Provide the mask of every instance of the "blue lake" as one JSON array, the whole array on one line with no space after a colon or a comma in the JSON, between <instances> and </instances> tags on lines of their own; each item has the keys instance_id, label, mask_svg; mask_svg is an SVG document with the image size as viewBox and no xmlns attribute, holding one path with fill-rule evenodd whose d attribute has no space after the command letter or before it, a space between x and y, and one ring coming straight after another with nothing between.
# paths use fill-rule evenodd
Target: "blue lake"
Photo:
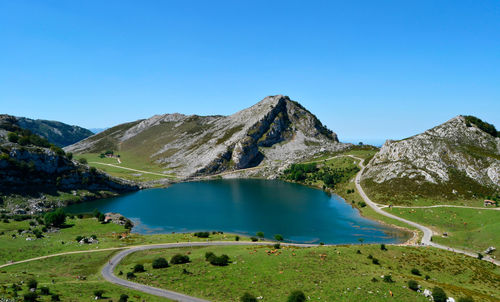
<instances>
[{"instance_id":1,"label":"blue lake","mask_svg":"<svg viewBox=\"0 0 500 302\"><path fill-rule=\"evenodd\" d=\"M409 234L362 217L357 210L336 195L329 195L321 190L277 180L235 179L233 180L218 180L175 184L167 188L144 190L118 197L71 205L66 210L71 213L90 212L97 209L103 212L117 212L131 219L135 225L132 231L144 234L203 231L221 231L246 235L254 235L259 231L263 231L267 238L272 238L276 233L285 236L285 241L303 243L349 244L358 243L360 238L366 243L400 243L409 239Z\"/></svg>"}]
</instances>

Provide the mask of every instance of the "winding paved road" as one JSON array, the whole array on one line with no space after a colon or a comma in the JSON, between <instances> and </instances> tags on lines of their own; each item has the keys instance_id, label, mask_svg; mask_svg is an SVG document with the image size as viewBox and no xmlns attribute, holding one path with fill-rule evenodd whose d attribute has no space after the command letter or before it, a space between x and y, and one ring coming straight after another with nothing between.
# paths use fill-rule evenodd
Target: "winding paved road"
<instances>
[{"instance_id":1,"label":"winding paved road","mask_svg":"<svg viewBox=\"0 0 500 302\"><path fill-rule=\"evenodd\" d=\"M400 221L417 228L423 232L423 236L421 242L422 245L432 246L438 248L445 250L451 251L457 253L464 254L473 257L477 257L478 254L442 245L432 242L433 231L427 227L417 223L386 212L382 210L382 206L372 201L366 194L360 184L361 176L364 171L365 167L363 163L363 159L356 157L352 155L348 155L355 159L359 160L360 171L357 174L355 178L355 184L358 191L360 195L367 204L375 211L380 214L393 219ZM488 256L484 256L483 260L491 262L498 266L500 265L500 261L494 259Z\"/></svg>"},{"instance_id":2,"label":"winding paved road","mask_svg":"<svg viewBox=\"0 0 500 302\"><path fill-rule=\"evenodd\" d=\"M170 299L175 301L186 302L209 302L205 300L168 290L153 287L133 282L116 277L113 272L120 261L128 255L135 252L152 249L160 249L186 247L205 246L230 246L239 245L244 246L267 245L274 244L274 242L244 242L219 241L215 242L202 242L180 243L173 243L152 245L135 247L122 251L115 255L104 267L101 272L103 277L109 282L136 290L146 293ZM315 247L319 245L303 244L294 244L282 243L283 246Z\"/></svg>"}]
</instances>

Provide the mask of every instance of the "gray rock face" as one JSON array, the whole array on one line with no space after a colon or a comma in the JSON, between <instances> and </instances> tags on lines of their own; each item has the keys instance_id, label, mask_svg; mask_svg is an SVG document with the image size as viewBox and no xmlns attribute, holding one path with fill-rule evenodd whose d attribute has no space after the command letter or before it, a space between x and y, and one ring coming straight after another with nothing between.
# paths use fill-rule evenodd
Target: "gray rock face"
<instances>
[{"instance_id":1,"label":"gray rock face","mask_svg":"<svg viewBox=\"0 0 500 302\"><path fill-rule=\"evenodd\" d=\"M165 167L165 171L185 177L218 173L223 171L248 168L260 165L280 165L323 151L336 151L347 146L338 142L336 134L329 130L313 115L299 104L282 95L267 97L255 105L229 116L203 116L175 114L156 115L148 119L117 126L68 147L64 149L76 153L101 152L108 148L124 152L131 152Z\"/></svg>"},{"instance_id":2,"label":"gray rock face","mask_svg":"<svg viewBox=\"0 0 500 302\"><path fill-rule=\"evenodd\" d=\"M468 125L463 116L458 116L443 124L412 137L399 141L387 141L369 163L363 176L363 180L370 180L374 183L381 184L404 179L417 184L431 184L438 185L457 181L457 177L462 179L462 182L468 181L497 190L500 185L499 179L500 171L500 139L484 132L474 125Z\"/></svg>"}]
</instances>

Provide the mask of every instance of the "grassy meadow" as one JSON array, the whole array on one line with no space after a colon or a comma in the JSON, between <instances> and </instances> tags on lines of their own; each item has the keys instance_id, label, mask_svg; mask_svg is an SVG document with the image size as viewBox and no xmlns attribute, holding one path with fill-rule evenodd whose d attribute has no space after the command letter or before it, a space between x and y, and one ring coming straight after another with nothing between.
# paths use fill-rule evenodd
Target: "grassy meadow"
<instances>
[{"instance_id":1,"label":"grassy meadow","mask_svg":"<svg viewBox=\"0 0 500 302\"><path fill-rule=\"evenodd\" d=\"M132 233L128 233L124 227L113 223L102 224L98 222L96 218L86 218L80 219L76 217L73 219L67 219L65 227L54 233L43 233L44 238L36 239L31 230L43 228L37 224L35 220L15 221L11 219L8 224L0 220L0 265L11 261L16 261L63 252L87 250L92 250L148 244L189 241L205 241L208 239L202 239L194 236L190 233L143 235ZM79 244L76 240L77 236L89 237L93 235L97 236L98 244ZM210 240L224 240L233 241L236 236L229 234L210 234ZM29 233L20 234L18 230L24 230ZM249 240L249 239L241 235L241 240ZM30 227L30 222L35 225ZM30 237L33 240L25 240Z\"/></svg>"},{"instance_id":2,"label":"grassy meadow","mask_svg":"<svg viewBox=\"0 0 500 302\"><path fill-rule=\"evenodd\" d=\"M75 159L85 158L90 166L97 168L113 176L135 181L148 181L174 177L176 176L166 173L166 168L163 168L159 165L140 156L136 156L129 152L115 152L119 154L121 163L115 158L100 157L100 154L92 153L78 154L74 155ZM120 168L121 167L127 168L160 174L165 174L165 176L158 175L139 172ZM119 167L108 166L103 164L111 164Z\"/></svg>"},{"instance_id":3,"label":"grassy meadow","mask_svg":"<svg viewBox=\"0 0 500 302\"><path fill-rule=\"evenodd\" d=\"M378 245L362 245L360 246L347 246L304 248L286 247L276 250L271 246L252 246L200 247L141 251L128 256L120 263L115 272L125 278L127 272L131 272L136 264L142 264L146 271L135 274L133 281L153 286L172 290L214 301L237 301L244 292L263 297L263 301L285 301L292 290L301 290L313 301L385 301L390 299L396 301L429 301L420 294L407 288L408 280L416 280L423 288L442 287L451 297L471 296L477 301L499 301L498 285L500 281L500 269L491 264L469 257L431 248L388 246L386 252ZM152 269L152 261L161 256L169 261L174 254L188 255L192 262L185 264L171 264L168 268ZM205 260L205 252L213 252L218 256L226 253L232 262L227 266L214 266ZM385 282L381 276L390 275L393 282ZM415 268L419 270L420 275L415 275L410 272ZM370 256L378 260L379 264L374 264ZM390 298L390 291L395 296Z\"/></svg>"},{"instance_id":4,"label":"grassy meadow","mask_svg":"<svg viewBox=\"0 0 500 302\"><path fill-rule=\"evenodd\" d=\"M28 293L27 281L31 279L38 281L38 294L41 287L48 287L50 292L59 295L60 301L90 301L94 300L94 291L99 290L104 290L103 298L107 298L102 301L118 301L120 295L125 294L129 296L129 301L167 301L155 296L146 294L109 283L103 279L100 272L102 267L106 264L115 252L111 251L102 251L104 252L86 253L61 256L39 260L27 263L23 263L14 265L0 269L0 297L8 299L19 299L15 301L23 301L23 295ZM38 301L51 301L51 295L39 295ZM20 290L15 294L12 288L12 284L16 284L20 286Z\"/></svg>"},{"instance_id":5,"label":"grassy meadow","mask_svg":"<svg viewBox=\"0 0 500 302\"><path fill-rule=\"evenodd\" d=\"M429 227L439 235L433 237L434 242L449 246L481 253L490 246L500 247L500 211L461 208L443 207L433 208L386 208L385 211L412 221L420 223ZM493 255L500 255L497 250ZM446 232L448 236L441 236Z\"/></svg>"}]
</instances>

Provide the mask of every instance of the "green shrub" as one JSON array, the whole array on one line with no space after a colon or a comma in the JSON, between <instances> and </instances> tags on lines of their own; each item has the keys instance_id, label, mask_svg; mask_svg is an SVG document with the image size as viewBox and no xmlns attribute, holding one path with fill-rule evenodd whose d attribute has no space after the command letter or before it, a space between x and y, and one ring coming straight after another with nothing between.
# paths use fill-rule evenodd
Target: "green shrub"
<instances>
[{"instance_id":1,"label":"green shrub","mask_svg":"<svg viewBox=\"0 0 500 302\"><path fill-rule=\"evenodd\" d=\"M27 285L29 289L33 288L36 289L38 284L38 282L34 279L30 279L29 281L28 279Z\"/></svg>"},{"instance_id":2,"label":"green shrub","mask_svg":"<svg viewBox=\"0 0 500 302\"><path fill-rule=\"evenodd\" d=\"M77 161L81 164L82 164L86 165L88 162L86 158L81 158Z\"/></svg>"},{"instance_id":3,"label":"green shrub","mask_svg":"<svg viewBox=\"0 0 500 302\"><path fill-rule=\"evenodd\" d=\"M137 276L132 272L127 272L126 276L128 280L129 279L133 279Z\"/></svg>"},{"instance_id":4,"label":"green shrub","mask_svg":"<svg viewBox=\"0 0 500 302\"><path fill-rule=\"evenodd\" d=\"M494 137L498 137L499 135L494 125L488 123L483 121L480 119L474 116L464 116L466 123L467 126L470 127L470 124L473 124L483 131L493 136Z\"/></svg>"},{"instance_id":5,"label":"green shrub","mask_svg":"<svg viewBox=\"0 0 500 302\"><path fill-rule=\"evenodd\" d=\"M408 288L412 290L417 291L419 289L418 284L415 280L409 280L408 283Z\"/></svg>"},{"instance_id":6,"label":"green shrub","mask_svg":"<svg viewBox=\"0 0 500 302\"><path fill-rule=\"evenodd\" d=\"M236 235L235 237L235 241L239 241L240 240L240 236Z\"/></svg>"},{"instance_id":7,"label":"green shrub","mask_svg":"<svg viewBox=\"0 0 500 302\"><path fill-rule=\"evenodd\" d=\"M446 302L447 298L448 298L446 294L442 288L438 287L434 287L432 291L432 296L434 300L434 302Z\"/></svg>"},{"instance_id":8,"label":"green shrub","mask_svg":"<svg viewBox=\"0 0 500 302\"><path fill-rule=\"evenodd\" d=\"M382 251L387 251L387 249L385 245L386 244L382 244L381 243L380 248Z\"/></svg>"},{"instance_id":9,"label":"green shrub","mask_svg":"<svg viewBox=\"0 0 500 302\"><path fill-rule=\"evenodd\" d=\"M194 236L198 237L199 238L209 238L209 234L210 236L209 232L197 232L193 234L195 235Z\"/></svg>"},{"instance_id":10,"label":"green shrub","mask_svg":"<svg viewBox=\"0 0 500 302\"><path fill-rule=\"evenodd\" d=\"M420 271L416 268L412 268L414 269L411 269L411 273L414 275L421 276L421 275Z\"/></svg>"},{"instance_id":11,"label":"green shrub","mask_svg":"<svg viewBox=\"0 0 500 302\"><path fill-rule=\"evenodd\" d=\"M37 296L36 292L30 292L28 293L27 293L23 295L23 299L24 301L28 301L32 302L37 301L38 295Z\"/></svg>"},{"instance_id":12,"label":"green shrub","mask_svg":"<svg viewBox=\"0 0 500 302\"><path fill-rule=\"evenodd\" d=\"M373 282L378 282L379 280L375 277L374 277L370 280Z\"/></svg>"},{"instance_id":13,"label":"green shrub","mask_svg":"<svg viewBox=\"0 0 500 302\"><path fill-rule=\"evenodd\" d=\"M205 255L205 260L209 262L211 264L217 266L226 266L230 263L229 262L230 257L224 254L218 257L214 253L210 252L207 252Z\"/></svg>"},{"instance_id":14,"label":"green shrub","mask_svg":"<svg viewBox=\"0 0 500 302\"><path fill-rule=\"evenodd\" d=\"M60 301L60 296L57 294L52 294L51 297L51 301L55 302Z\"/></svg>"},{"instance_id":15,"label":"green shrub","mask_svg":"<svg viewBox=\"0 0 500 302\"><path fill-rule=\"evenodd\" d=\"M261 238L264 238L265 237L263 232L260 231L256 233L257 236Z\"/></svg>"},{"instance_id":16,"label":"green shrub","mask_svg":"<svg viewBox=\"0 0 500 302\"><path fill-rule=\"evenodd\" d=\"M477 258L480 260L482 260L484 256L480 253L478 253Z\"/></svg>"},{"instance_id":17,"label":"green shrub","mask_svg":"<svg viewBox=\"0 0 500 302\"><path fill-rule=\"evenodd\" d=\"M182 264L189 263L190 261L189 257L187 255L177 254L171 258L170 264Z\"/></svg>"},{"instance_id":18,"label":"green shrub","mask_svg":"<svg viewBox=\"0 0 500 302\"><path fill-rule=\"evenodd\" d=\"M429 275L425 275L425 279L426 281L430 279L430 276Z\"/></svg>"},{"instance_id":19,"label":"green shrub","mask_svg":"<svg viewBox=\"0 0 500 302\"><path fill-rule=\"evenodd\" d=\"M154 259L152 265L153 269L165 268L169 266L168 263L168 261L164 258L161 257L159 258Z\"/></svg>"},{"instance_id":20,"label":"green shrub","mask_svg":"<svg viewBox=\"0 0 500 302\"><path fill-rule=\"evenodd\" d=\"M394 282L391 275L384 275L383 280L383 281L388 283L392 283Z\"/></svg>"},{"instance_id":21,"label":"green shrub","mask_svg":"<svg viewBox=\"0 0 500 302\"><path fill-rule=\"evenodd\" d=\"M206 252L205 255L205 260L207 261L212 257L216 255L212 252Z\"/></svg>"},{"instance_id":22,"label":"green shrub","mask_svg":"<svg viewBox=\"0 0 500 302\"><path fill-rule=\"evenodd\" d=\"M293 291L288 297L287 302L302 302L306 301L306 299L305 295L302 291L296 290L297 291Z\"/></svg>"},{"instance_id":23,"label":"green shrub","mask_svg":"<svg viewBox=\"0 0 500 302\"><path fill-rule=\"evenodd\" d=\"M40 293L43 295L49 295L50 293L50 291L48 287L45 286L40 288Z\"/></svg>"},{"instance_id":24,"label":"green shrub","mask_svg":"<svg viewBox=\"0 0 500 302\"><path fill-rule=\"evenodd\" d=\"M252 237L250 238L252 242L257 242L258 240L258 238L256 237Z\"/></svg>"},{"instance_id":25,"label":"green shrub","mask_svg":"<svg viewBox=\"0 0 500 302\"><path fill-rule=\"evenodd\" d=\"M136 264L133 269L133 271L134 273L143 272L145 271L144 266L141 264Z\"/></svg>"},{"instance_id":26,"label":"green shrub","mask_svg":"<svg viewBox=\"0 0 500 302\"><path fill-rule=\"evenodd\" d=\"M93 293L95 297L98 297L96 298L101 299L104 293L104 290L95 290Z\"/></svg>"},{"instance_id":27,"label":"green shrub","mask_svg":"<svg viewBox=\"0 0 500 302\"><path fill-rule=\"evenodd\" d=\"M84 237L80 235L78 236L74 239L78 242L80 242Z\"/></svg>"},{"instance_id":28,"label":"green shrub","mask_svg":"<svg viewBox=\"0 0 500 302\"><path fill-rule=\"evenodd\" d=\"M281 235L279 234L275 234L277 235L274 235L275 240L279 241L283 241L284 239L285 238Z\"/></svg>"},{"instance_id":29,"label":"green shrub","mask_svg":"<svg viewBox=\"0 0 500 302\"><path fill-rule=\"evenodd\" d=\"M379 265L380 263L378 259L373 257L372 259L372 263L376 265Z\"/></svg>"},{"instance_id":30,"label":"green shrub","mask_svg":"<svg viewBox=\"0 0 500 302\"><path fill-rule=\"evenodd\" d=\"M460 297L457 302L474 302L474 299L472 297L468 296L466 297Z\"/></svg>"},{"instance_id":31,"label":"green shrub","mask_svg":"<svg viewBox=\"0 0 500 302\"><path fill-rule=\"evenodd\" d=\"M8 138L9 142L16 143L19 141L19 137L17 133L11 132L9 133L8 134Z\"/></svg>"},{"instance_id":32,"label":"green shrub","mask_svg":"<svg viewBox=\"0 0 500 302\"><path fill-rule=\"evenodd\" d=\"M58 227L62 226L65 222L66 218L66 214L65 214L63 209L59 208L52 212L46 213L44 216L44 220L46 225L51 225L57 227Z\"/></svg>"},{"instance_id":33,"label":"green shrub","mask_svg":"<svg viewBox=\"0 0 500 302\"><path fill-rule=\"evenodd\" d=\"M121 294L119 299L118 302L127 302L129 297L129 296L125 294Z\"/></svg>"},{"instance_id":34,"label":"green shrub","mask_svg":"<svg viewBox=\"0 0 500 302\"><path fill-rule=\"evenodd\" d=\"M240 302L257 302L257 301L256 297L247 292L243 294L244 295L240 297Z\"/></svg>"},{"instance_id":35,"label":"green shrub","mask_svg":"<svg viewBox=\"0 0 500 302\"><path fill-rule=\"evenodd\" d=\"M281 247L280 243L275 243L274 246L275 249L280 249Z\"/></svg>"}]
</instances>

